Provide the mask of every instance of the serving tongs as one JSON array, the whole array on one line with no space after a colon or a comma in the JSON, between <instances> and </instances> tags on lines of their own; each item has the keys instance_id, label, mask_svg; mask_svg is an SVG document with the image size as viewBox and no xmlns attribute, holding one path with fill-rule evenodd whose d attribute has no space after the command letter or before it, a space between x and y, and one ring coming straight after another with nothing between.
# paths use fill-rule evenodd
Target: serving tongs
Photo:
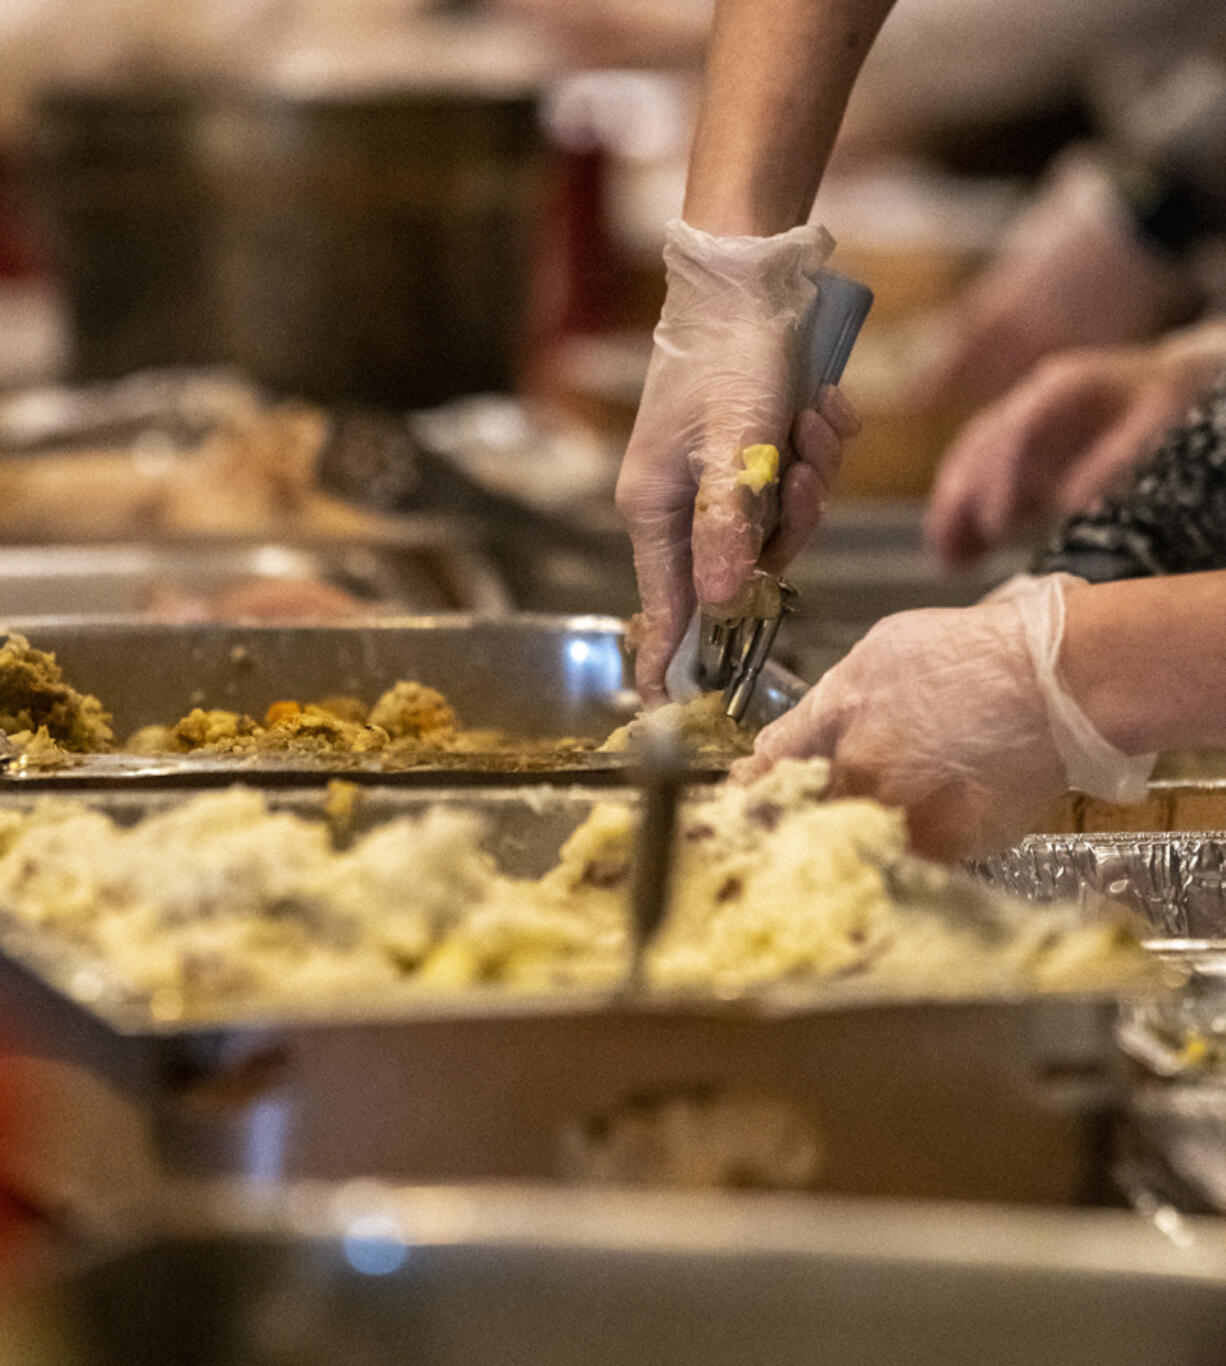
<instances>
[{"instance_id":1,"label":"serving tongs","mask_svg":"<svg viewBox=\"0 0 1226 1366\"><path fill-rule=\"evenodd\" d=\"M725 714L739 722L744 716L785 616L794 608L797 592L780 578L756 569L736 597L717 611L696 611L667 671L665 683L670 700L685 702L711 691L723 691ZM850 278L825 269L812 277L819 292L802 326L801 407L816 407L823 386L839 383L852 348L874 299L870 288Z\"/></svg>"}]
</instances>

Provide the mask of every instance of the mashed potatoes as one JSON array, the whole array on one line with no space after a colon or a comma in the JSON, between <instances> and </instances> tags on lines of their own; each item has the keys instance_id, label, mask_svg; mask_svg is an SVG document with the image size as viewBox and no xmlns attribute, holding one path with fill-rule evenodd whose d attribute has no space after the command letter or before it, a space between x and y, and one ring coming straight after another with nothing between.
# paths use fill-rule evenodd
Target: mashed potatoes
<instances>
[{"instance_id":1,"label":"mashed potatoes","mask_svg":"<svg viewBox=\"0 0 1226 1366\"><path fill-rule=\"evenodd\" d=\"M325 824L270 809L257 792L236 788L194 798L125 828L76 801L46 800L27 814L0 811L0 909L11 919L42 928L111 966L128 988L170 1016L233 1000L289 1000L496 985L521 991L608 986L622 980L628 961L628 916L634 813L624 802L600 803L566 842L555 867L537 881L507 876L482 849L479 817L441 804L421 816L392 820L337 851ZM960 917L949 873L907 858L902 816L868 801L821 801L825 764L785 762L760 781L685 804L678 836L676 891L670 913L648 955L649 978L659 987L725 991L788 979L855 978L936 991L1098 984L1135 968L1138 953L1115 925L1083 926L1063 913L995 902Z\"/></svg>"}]
</instances>

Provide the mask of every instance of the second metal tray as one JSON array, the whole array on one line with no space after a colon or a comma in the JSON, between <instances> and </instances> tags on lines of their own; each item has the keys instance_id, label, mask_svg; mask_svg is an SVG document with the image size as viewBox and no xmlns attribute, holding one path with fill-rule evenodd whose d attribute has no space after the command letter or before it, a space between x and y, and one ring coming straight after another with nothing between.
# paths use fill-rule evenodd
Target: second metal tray
<instances>
[{"instance_id":1,"label":"second metal tray","mask_svg":"<svg viewBox=\"0 0 1226 1366\"><path fill-rule=\"evenodd\" d=\"M88 615L158 614L158 603L171 599L197 600L206 612L210 599L238 585L319 583L343 590L369 609L425 612L454 610L494 612L508 609L510 599L497 573L482 554L442 528L425 528L399 543L350 540L291 542L234 540L0 547L0 611L7 617L80 617Z\"/></svg>"},{"instance_id":2,"label":"second metal tray","mask_svg":"<svg viewBox=\"0 0 1226 1366\"><path fill-rule=\"evenodd\" d=\"M761 1097L787 1108L821 1150L813 1183L824 1189L877 1194L1060 1201L1092 1199L1106 1178L1101 1119L1112 1112L1115 999L1108 995L976 995L963 999L858 993L837 982L793 983L760 997L621 995L615 990L530 996L493 989L225 1008L205 1018L169 1019L159 1003L109 994L105 973L58 940L9 924L0 932L0 1001L7 1047L26 1061L40 1137L30 1166L55 1168L74 1189L98 1190L118 1163L135 1184L169 1171L241 1174L255 1178L385 1176L426 1179L508 1176L545 1180L569 1172L566 1144L578 1134L599 1145L609 1123L637 1124L724 1095ZM433 794L373 789L358 812L374 824L441 800L476 809L489 822L490 850L509 871L539 873L599 794L577 790ZM115 793L90 796L90 802L123 820L183 799L177 794ZM323 793L279 793L276 806L318 813Z\"/></svg>"},{"instance_id":3,"label":"second metal tray","mask_svg":"<svg viewBox=\"0 0 1226 1366\"><path fill-rule=\"evenodd\" d=\"M463 727L500 729L516 736L601 739L633 716L639 705L621 621L607 617L457 616L371 617L324 624L267 625L205 624L188 628L130 618L10 619L5 625L55 655L73 686L96 695L113 714L117 736L126 737L145 725L172 723L195 707L226 708L259 717L277 700L307 702L338 694L356 695L369 703L398 680L411 679L439 689L455 707ZM627 762L625 755L581 754L524 768L499 756L466 756L462 769L445 762L398 767L374 756L283 759L273 756L173 756L144 759L120 755L85 756L69 767L51 770L10 768L0 782L56 786L124 782L316 781L327 772L412 782L499 777L516 783L553 776L620 779ZM777 665L767 665L746 720L759 727L798 702L807 685ZM702 757L696 771L721 772L728 765Z\"/></svg>"}]
</instances>

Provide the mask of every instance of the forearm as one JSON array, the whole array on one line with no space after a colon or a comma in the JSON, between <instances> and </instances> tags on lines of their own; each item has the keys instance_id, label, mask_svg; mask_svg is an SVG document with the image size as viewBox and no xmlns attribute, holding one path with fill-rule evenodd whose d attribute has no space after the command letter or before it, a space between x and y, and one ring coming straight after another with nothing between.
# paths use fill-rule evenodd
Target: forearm
<instances>
[{"instance_id":1,"label":"forearm","mask_svg":"<svg viewBox=\"0 0 1226 1366\"><path fill-rule=\"evenodd\" d=\"M717 0L708 54L703 100L689 168L684 215L691 225L719 235L771 235L806 221L859 68L894 0Z\"/></svg>"},{"instance_id":2,"label":"forearm","mask_svg":"<svg viewBox=\"0 0 1226 1366\"><path fill-rule=\"evenodd\" d=\"M1127 754L1226 744L1226 571L1129 580L1070 589L1066 596L1066 632L1058 664L1063 682L1104 738Z\"/></svg>"}]
</instances>

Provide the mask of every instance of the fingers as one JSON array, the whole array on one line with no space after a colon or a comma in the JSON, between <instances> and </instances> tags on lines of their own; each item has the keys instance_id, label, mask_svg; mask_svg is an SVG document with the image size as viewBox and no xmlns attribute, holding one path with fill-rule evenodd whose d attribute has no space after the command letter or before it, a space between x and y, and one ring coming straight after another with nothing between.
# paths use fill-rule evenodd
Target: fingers
<instances>
[{"instance_id":1,"label":"fingers","mask_svg":"<svg viewBox=\"0 0 1226 1366\"><path fill-rule=\"evenodd\" d=\"M843 441L849 440L860 432L862 424L861 420L853 405L847 397L837 386L827 385L822 387L817 410Z\"/></svg>"},{"instance_id":2,"label":"fingers","mask_svg":"<svg viewBox=\"0 0 1226 1366\"><path fill-rule=\"evenodd\" d=\"M986 553L988 546L978 524L981 472L959 447L954 446L940 468L924 513L922 530L924 543L930 553L945 567L953 569L969 568Z\"/></svg>"},{"instance_id":3,"label":"fingers","mask_svg":"<svg viewBox=\"0 0 1226 1366\"><path fill-rule=\"evenodd\" d=\"M801 411L793 424L791 446L796 457L781 480L779 527L767 543L759 562L768 573L781 573L810 540L821 520L825 498L829 494L840 468L844 442L857 434L861 426L859 417L846 397L835 386L825 386L820 394L818 409Z\"/></svg>"},{"instance_id":4,"label":"fingers","mask_svg":"<svg viewBox=\"0 0 1226 1366\"><path fill-rule=\"evenodd\" d=\"M844 716L836 669L825 675L805 696L798 705L762 730L756 738L753 754L734 763L730 776L737 782L749 782L764 774L782 758L832 758L836 750Z\"/></svg>"},{"instance_id":5,"label":"fingers","mask_svg":"<svg viewBox=\"0 0 1226 1366\"><path fill-rule=\"evenodd\" d=\"M1059 509L1063 515L1070 515L1087 507L1109 492L1116 483L1150 454L1169 425L1178 420L1184 409L1183 395L1160 390L1144 395L1107 433L1089 447L1067 476L1059 495Z\"/></svg>"},{"instance_id":6,"label":"fingers","mask_svg":"<svg viewBox=\"0 0 1226 1366\"><path fill-rule=\"evenodd\" d=\"M780 519L778 528L767 544L759 560L761 567L770 574L781 574L810 541L822 518L826 485L810 465L797 462L786 471L780 490Z\"/></svg>"},{"instance_id":7,"label":"fingers","mask_svg":"<svg viewBox=\"0 0 1226 1366\"><path fill-rule=\"evenodd\" d=\"M694 610L695 601L688 533L688 517L681 515L653 524L639 525L630 531L643 609L636 622L637 650L635 658L636 685L644 703L653 706L666 701L665 674Z\"/></svg>"},{"instance_id":8,"label":"fingers","mask_svg":"<svg viewBox=\"0 0 1226 1366\"><path fill-rule=\"evenodd\" d=\"M777 496L772 489L755 496L746 486L738 484L730 461L707 461L703 467L693 511L692 542L693 579L698 601L704 606L718 606L733 598L758 560L764 538L763 523L770 498Z\"/></svg>"},{"instance_id":9,"label":"fingers","mask_svg":"<svg viewBox=\"0 0 1226 1366\"><path fill-rule=\"evenodd\" d=\"M636 684L645 704L651 706L666 700L664 675L694 607L690 542L691 490L683 486L674 487L664 480L644 478L638 464L630 462L629 453L617 485L616 502L630 534L642 609L634 624Z\"/></svg>"},{"instance_id":10,"label":"fingers","mask_svg":"<svg viewBox=\"0 0 1226 1366\"><path fill-rule=\"evenodd\" d=\"M1055 512L1066 468L1080 450L1113 418L1121 397L1109 353L1096 353L1091 357L1077 355L1044 364L1004 399L990 406L964 427L942 463L926 513L925 534L928 545L942 562L955 567L969 564L1032 521Z\"/></svg>"}]
</instances>

